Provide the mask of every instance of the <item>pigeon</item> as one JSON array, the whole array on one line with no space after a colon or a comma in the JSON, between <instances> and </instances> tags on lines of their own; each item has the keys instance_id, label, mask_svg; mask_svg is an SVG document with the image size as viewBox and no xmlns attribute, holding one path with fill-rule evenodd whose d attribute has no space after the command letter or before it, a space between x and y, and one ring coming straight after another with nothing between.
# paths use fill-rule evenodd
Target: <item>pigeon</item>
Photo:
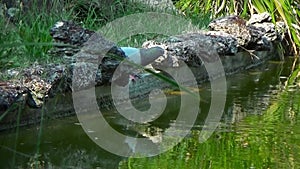
<instances>
[{"instance_id":1,"label":"pigeon","mask_svg":"<svg viewBox=\"0 0 300 169\"><path fill-rule=\"evenodd\" d=\"M127 57L128 60L136 64L141 64L139 65L145 66L152 63L154 61L159 57L163 55L165 50L160 47L154 47L146 49L144 48L123 47L120 47L124 52Z\"/></svg>"},{"instance_id":2,"label":"pigeon","mask_svg":"<svg viewBox=\"0 0 300 169\"><path fill-rule=\"evenodd\" d=\"M152 63L158 58L164 54L164 50L160 47L142 48L124 47L120 47L122 51L124 51L126 58L128 62L123 63L121 67L119 68L117 72L115 72L112 81L116 82L117 85L121 86L125 86L131 81L136 81L141 76L137 75L132 75L132 71L135 70L135 64L139 65L144 66L148 65Z\"/></svg>"}]
</instances>

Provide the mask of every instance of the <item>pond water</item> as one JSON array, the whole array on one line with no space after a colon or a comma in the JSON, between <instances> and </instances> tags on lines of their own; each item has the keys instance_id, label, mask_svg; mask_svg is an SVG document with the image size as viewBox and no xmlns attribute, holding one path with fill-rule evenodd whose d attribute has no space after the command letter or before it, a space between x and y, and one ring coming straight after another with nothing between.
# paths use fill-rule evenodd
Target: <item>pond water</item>
<instances>
[{"instance_id":1,"label":"pond water","mask_svg":"<svg viewBox=\"0 0 300 169\"><path fill-rule=\"evenodd\" d=\"M144 158L127 158L114 155L102 149L89 138L80 125L76 116L60 119L44 121L41 129L41 125L17 129L17 130L0 133L0 168L98 168L110 169L115 168L187 168L292 168L300 168L300 129L298 112L300 112L300 88L299 82L290 86L288 91L280 96L277 95L282 89L291 73L292 67L292 60L286 61L271 61L256 68L227 77L227 95L225 109L218 128L206 142L199 143L199 136L204 124L210 104L209 102L201 102L201 112L198 116L191 132L180 143L170 150L157 156ZM120 116L115 110L102 112L106 119L116 130L129 135L137 135L147 138L153 142L159 142L161 133L165 131L175 123L180 101L180 92L171 92L168 96L168 106L164 113L156 120L148 124L139 125L135 123L130 123ZM208 82L199 88L201 96L204 100L210 100L210 86ZM185 124L181 122L183 129ZM180 131L174 132L180 135Z\"/></svg>"}]
</instances>

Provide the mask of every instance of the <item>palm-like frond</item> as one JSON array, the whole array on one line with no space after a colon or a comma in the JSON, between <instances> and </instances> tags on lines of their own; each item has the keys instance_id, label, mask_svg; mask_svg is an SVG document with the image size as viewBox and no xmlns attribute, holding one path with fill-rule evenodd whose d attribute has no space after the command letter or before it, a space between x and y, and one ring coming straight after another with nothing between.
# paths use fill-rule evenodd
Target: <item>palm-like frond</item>
<instances>
[{"instance_id":1,"label":"palm-like frond","mask_svg":"<svg viewBox=\"0 0 300 169\"><path fill-rule=\"evenodd\" d=\"M210 13L212 18L220 17L220 16L232 14L240 15L243 17L248 17L254 14L254 13L258 13L267 12L271 14L273 23L276 23L276 21L283 21L286 25L288 29L288 35L291 40L292 47L295 54L298 54L300 45L300 25L299 27L300 19L300 2L293 0L218 0L214 1L210 0L206 1L202 0L180 0L176 2L176 7L183 12L187 11L197 13Z\"/></svg>"}]
</instances>

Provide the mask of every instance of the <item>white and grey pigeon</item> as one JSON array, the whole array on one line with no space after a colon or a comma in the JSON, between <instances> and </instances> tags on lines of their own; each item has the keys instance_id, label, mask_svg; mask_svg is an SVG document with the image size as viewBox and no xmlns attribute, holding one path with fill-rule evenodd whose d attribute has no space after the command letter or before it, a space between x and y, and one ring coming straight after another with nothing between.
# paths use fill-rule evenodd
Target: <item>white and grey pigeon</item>
<instances>
[{"instance_id":1,"label":"white and grey pigeon","mask_svg":"<svg viewBox=\"0 0 300 169\"><path fill-rule=\"evenodd\" d=\"M124 51L127 60L135 64L142 65L140 66L145 66L150 64L154 62L156 59L164 54L164 50L160 47L143 48L123 47L119 47ZM134 66L129 64L125 64L125 66L121 66L121 68L114 75L113 81L114 81L119 85L124 86L128 84L129 80L134 81L136 80L137 75L133 75L132 71L135 67Z\"/></svg>"}]
</instances>

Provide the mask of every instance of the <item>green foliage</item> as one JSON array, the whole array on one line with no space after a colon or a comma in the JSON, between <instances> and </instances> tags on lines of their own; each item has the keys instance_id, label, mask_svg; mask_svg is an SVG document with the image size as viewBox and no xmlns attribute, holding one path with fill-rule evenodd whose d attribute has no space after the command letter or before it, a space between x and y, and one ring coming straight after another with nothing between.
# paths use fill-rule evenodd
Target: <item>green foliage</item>
<instances>
[{"instance_id":1,"label":"green foliage","mask_svg":"<svg viewBox=\"0 0 300 169\"><path fill-rule=\"evenodd\" d=\"M265 118L269 120L275 120L272 117L274 114L283 115L290 118L289 120L295 120L295 117L296 113L300 112L300 97L299 99L300 94L299 92L295 93L300 86L300 68L299 63L291 72L290 76L286 82L285 85L284 89L278 94L278 100L274 101L267 111L265 116L267 116L271 118Z\"/></svg>"},{"instance_id":2,"label":"green foliage","mask_svg":"<svg viewBox=\"0 0 300 169\"><path fill-rule=\"evenodd\" d=\"M292 143L297 140L293 135L286 134L288 133L283 131L286 130L291 126L285 123L286 126L280 125L281 129L275 130L269 128L278 124L264 124L258 116L251 117L236 126L231 128L231 132L217 132L208 140L204 143L199 143L198 141L199 131L193 131L190 137L185 139L179 144L171 150L155 157L143 158L130 158L121 162L119 168L122 169L155 169L159 168L164 169L197 169L201 168L220 169L259 168L297 168L300 161L298 154L299 148L295 148L300 145L298 142ZM298 128L291 131L296 131L300 128Z\"/></svg>"},{"instance_id":3,"label":"green foliage","mask_svg":"<svg viewBox=\"0 0 300 169\"><path fill-rule=\"evenodd\" d=\"M210 0L206 1L202 0L180 0L175 4L178 9L184 12L188 11L194 13L199 14L203 13L207 14L211 14L214 18L216 17L223 16L224 14L228 15L229 14L233 14L233 13L237 14L243 10L241 9L246 9L243 5L243 3L239 1L229 0L216 0L214 1Z\"/></svg>"},{"instance_id":4,"label":"green foliage","mask_svg":"<svg viewBox=\"0 0 300 169\"><path fill-rule=\"evenodd\" d=\"M210 0L205 1L203 0L180 0L176 2L176 7L182 11L189 13L191 12L195 14L211 14L212 18L214 18L226 15L233 14L240 15L246 18L248 18L255 13L269 12L271 15L274 23L277 21L284 21L288 28L288 33L290 40L291 38L292 47L295 53L299 52L300 42L300 29L299 25L300 21L300 5L298 1L290 0L250 0L252 1L246 0L218 0L214 1Z\"/></svg>"},{"instance_id":5,"label":"green foliage","mask_svg":"<svg viewBox=\"0 0 300 169\"><path fill-rule=\"evenodd\" d=\"M16 41L17 39L13 36L13 32L6 31L2 29L2 31L0 31L0 47L0 70L4 68L9 67L13 64L16 59L15 55L16 53L17 46L5 47L4 46L7 41ZM2 20L0 20L0 24L1 28L2 28L6 27L5 22Z\"/></svg>"},{"instance_id":6,"label":"green foliage","mask_svg":"<svg viewBox=\"0 0 300 169\"><path fill-rule=\"evenodd\" d=\"M90 1L86 0L75 0L66 7L67 10L72 10L74 15L73 18L75 21L82 22L87 28L96 30L103 26L107 23L124 16L136 13L155 11L158 9L154 9L144 4L128 0L94 0Z\"/></svg>"},{"instance_id":7,"label":"green foliage","mask_svg":"<svg viewBox=\"0 0 300 169\"><path fill-rule=\"evenodd\" d=\"M243 120L228 127L220 127L205 143L199 143L198 139L201 131L196 130L192 131L190 136L186 138L176 146L170 150L155 157L141 158L130 158L121 162L119 168L124 169L138 168L151 169L163 168L164 169L193 169L206 168L217 169L221 168L226 169L253 168L298 168L300 164L299 152L300 150L300 142L299 134L300 128L298 124L300 118L299 114L300 110L300 66L297 65L286 82L286 86L269 108L261 116L255 115L245 117Z\"/></svg>"},{"instance_id":8,"label":"green foliage","mask_svg":"<svg viewBox=\"0 0 300 169\"><path fill-rule=\"evenodd\" d=\"M52 38L49 33L49 29L53 26L55 22L63 18L69 18L70 13L63 10L55 11L49 11L46 1L35 0L28 4L31 6L22 6L22 4L19 4L19 12L15 14L12 18L6 18L3 16L1 17L0 26L1 30L0 31L0 45L1 43L0 52L0 70L5 68L16 67L23 67L28 65L36 61L42 62L46 62L55 60L55 58L50 58L47 52L51 47L52 42ZM58 9L60 5L59 0L55 0L57 1L53 1L52 6L54 9ZM42 2L44 3L37 3Z\"/></svg>"},{"instance_id":9,"label":"green foliage","mask_svg":"<svg viewBox=\"0 0 300 169\"><path fill-rule=\"evenodd\" d=\"M52 38L49 33L49 29L59 20L73 20L81 24L86 28L93 30L97 30L109 22L121 17L132 14L137 13L154 11L158 11L160 9L155 9L143 4L129 0L94 0L90 1L84 0L77 0L73 1L69 0L64 1L60 0L35 0L31 1L28 1L28 4L22 4L18 1L14 2L21 4L16 4L17 11L12 18L9 19L2 15L0 21L0 70L15 67L25 67L36 61L41 63L56 62L61 60L53 56L49 56L47 52L52 46ZM142 42L152 39L160 35L137 35L120 42L123 46L128 46L141 47ZM194 24L199 25L200 28L205 28L208 24L210 20L208 15L194 14L190 13L187 17L187 19L191 19ZM173 14L173 11L167 11Z\"/></svg>"},{"instance_id":10,"label":"green foliage","mask_svg":"<svg viewBox=\"0 0 300 169\"><path fill-rule=\"evenodd\" d=\"M15 4L18 9L12 18L6 18L5 15L1 15L0 24L0 70L15 67L25 67L36 61L44 63L53 62L60 59L54 57L50 57L47 52L52 46L52 38L49 33L49 29L59 20L63 19L70 20L75 20L82 23L88 28L98 28L106 22L113 19L118 16L124 15L124 10L119 12L116 16L111 16L117 11L119 11L120 7L126 8L118 1L114 1L116 6L109 6L103 11L99 13L99 4L96 7L93 2L83 1L78 0L74 2L70 1L69 2L65 1L64 4L61 0L47 1L36 0L23 4ZM87 6L87 8L82 9L82 8ZM88 2L91 5L87 5ZM125 8L131 11L131 9Z\"/></svg>"}]
</instances>

